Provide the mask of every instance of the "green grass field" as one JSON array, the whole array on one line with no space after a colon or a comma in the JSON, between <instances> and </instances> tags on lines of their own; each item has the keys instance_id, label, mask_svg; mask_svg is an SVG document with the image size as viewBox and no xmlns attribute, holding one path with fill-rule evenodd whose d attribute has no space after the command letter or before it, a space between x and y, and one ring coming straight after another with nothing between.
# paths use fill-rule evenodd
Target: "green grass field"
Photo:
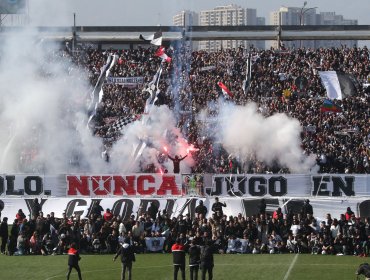
<instances>
[{"instance_id":1,"label":"green grass field","mask_svg":"<svg viewBox=\"0 0 370 280\"><path fill-rule=\"evenodd\" d=\"M359 264L370 261L366 258L362 258L351 256L332 256L283 254L285 255L215 255L214 280L229 279L235 280L239 279L290 280L324 280L356 279L355 272ZM25 279L30 280L52 280L65 279L67 270L67 256L10 256L0 255L0 279L7 280ZM172 256L168 254L147 254L138 256L133 269L133 279L143 279L147 280L156 279L173 279ZM83 255L80 263L83 279L88 280L120 279L121 266L119 259L112 261L113 255ZM71 279L79 279L74 271L71 275ZM187 270L187 279L189 279L188 268Z\"/></svg>"}]
</instances>

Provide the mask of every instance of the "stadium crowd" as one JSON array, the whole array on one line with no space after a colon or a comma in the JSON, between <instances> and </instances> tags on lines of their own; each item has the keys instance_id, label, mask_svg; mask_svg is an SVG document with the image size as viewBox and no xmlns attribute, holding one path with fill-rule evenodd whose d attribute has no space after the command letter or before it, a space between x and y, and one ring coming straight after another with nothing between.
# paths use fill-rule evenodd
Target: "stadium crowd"
<instances>
[{"instance_id":1,"label":"stadium crowd","mask_svg":"<svg viewBox=\"0 0 370 280\"><path fill-rule=\"evenodd\" d=\"M259 161L251 154L246 164L241 165L237 157L230 156L221 145L214 143L214 134L204 134L204 126L211 125L192 117L206 108L210 115L217 114L209 104L219 96L217 82L222 81L234 95L232 102L241 106L252 101L257 103L259 112L265 116L270 116L276 112L285 113L299 120L303 128L301 135L303 151L307 154L315 154L322 173L370 173L369 89L361 86L370 82L369 49L354 47L307 49L303 48L284 50L229 49L210 53L203 51L191 51L185 46L166 48L167 53L172 59L171 63L165 62L159 86L161 90L160 100L178 114L178 125L189 142L199 149L191 153L195 161L192 173L289 173L285 166L269 165ZM137 253L147 252L145 237L166 237L162 252L168 252L178 237L184 245L194 239L199 246L210 240L217 245L219 252L234 253L234 240L242 241L243 253L269 253L302 252L324 254L346 254L365 255L369 254L370 218L358 219L350 209L337 218L327 215L326 220L320 222L315 219L311 209L303 207L299 214L288 211L284 215L279 208L273 213L266 213L262 203L259 213L248 217L227 217L217 210L206 219L206 213L211 210L198 207L194 216L171 217L153 205L145 212L126 220L96 206L89 217L55 217L53 213L43 214L41 209L33 211L31 218L27 218L21 209L13 221L9 236L7 218L3 218L0 229L2 240L1 253L7 252L11 255L36 254L64 254L72 242L76 242L82 253L115 253L118 246L126 237L131 239ZM137 49L104 51L92 48L82 49L73 55L64 49L63 55L70 55L75 64L89 72L91 86L95 84L109 53L118 54L118 62L112 70L112 77L144 77L145 82L151 81L161 62L159 58L153 56L154 49L139 47ZM95 134L103 138L106 146L110 146L120 135L108 135L110 125L118 118L127 115L139 115L143 113L145 102L140 87L128 88L118 84L105 84L103 101L98 109ZM352 74L358 81L357 92L351 96L334 102L342 109L340 113L324 113L320 111L326 93L318 74L318 70L334 70ZM252 75L249 88L246 92L243 85L246 74L246 64L248 53L252 58ZM308 82L302 86L296 84L296 79L304 76ZM157 172L153 168L143 167L142 172Z\"/></svg>"},{"instance_id":2,"label":"stadium crowd","mask_svg":"<svg viewBox=\"0 0 370 280\"><path fill-rule=\"evenodd\" d=\"M164 243L156 243L156 252L165 253L170 253L172 245L178 240L187 248L192 243L201 246L212 243L216 253L250 253L254 254L301 253L368 256L370 247L370 218L361 219L356 216L349 206L340 217L333 217L328 213L323 221L318 221L314 216L314 210L309 201L305 201L301 209L295 213L289 209L283 214L282 209L278 208L272 213L266 211L266 202L262 198L256 215L246 217L241 214L228 217L223 214L223 208L228 206L217 199L210 210L200 202L193 213L171 218L164 209L162 212L154 202L147 209L136 216L132 215L129 220L122 220L121 216L116 216L108 209L104 210L99 203L95 204L91 210L89 217L71 216L55 217L53 212L44 216L42 211L38 212L32 211L32 218L28 219L21 208L13 221L9 237L7 218L3 218L0 228L0 235L2 239L1 253L6 253L10 255L27 255L40 254L45 255L66 254L71 244L76 244L81 253L100 254L105 253L114 254L123 242L129 240L137 253L151 252L153 248L148 248L146 239L163 239ZM35 201L34 208L39 203Z\"/></svg>"},{"instance_id":3,"label":"stadium crowd","mask_svg":"<svg viewBox=\"0 0 370 280\"><path fill-rule=\"evenodd\" d=\"M286 167L275 164L269 165L256 159L252 153L248 159L241 159L226 152L222 145L214 141L217 129L203 129L213 124L193 117L206 108L211 116L218 113L210 103L219 97L218 81L222 81L234 95L232 102L239 105L244 105L252 101L257 103L259 112L267 117L275 113L284 113L299 120L303 129L301 136L304 154L315 154L322 173L370 173L369 155L370 132L368 123L369 117L369 95L370 87L365 88L362 84L368 84L370 79L369 49L343 46L342 48L296 49L283 50L229 49L210 53L203 51L189 51L187 47L169 48L165 50L172 59L171 63L164 62L163 72L159 83L161 104L166 104L177 113L179 127L191 145L200 150L191 153L196 162L192 169L192 173L290 173ZM87 50L83 59L77 56L76 61L89 71L92 86L97 81L108 54L112 53L119 56L118 62L110 74L115 77L144 77L146 83L151 81L161 62L152 49L139 47L132 50L113 50L103 51L91 48ZM134 87L130 88L117 84L105 84L103 101L100 105L95 134L105 139L105 143L108 149L121 134L107 135L108 128L117 118L127 115L139 115L143 113L145 101L141 96L141 89ZM352 74L357 81L357 93L342 100L335 100L335 104L341 108L341 113L320 112L326 93L317 71L333 70ZM251 79L249 89L245 91L243 85L245 79L248 53L251 57ZM151 166L144 166L141 172L160 172ZM168 160L164 154L158 157ZM298 83L299 79L304 79L303 83Z\"/></svg>"}]
</instances>

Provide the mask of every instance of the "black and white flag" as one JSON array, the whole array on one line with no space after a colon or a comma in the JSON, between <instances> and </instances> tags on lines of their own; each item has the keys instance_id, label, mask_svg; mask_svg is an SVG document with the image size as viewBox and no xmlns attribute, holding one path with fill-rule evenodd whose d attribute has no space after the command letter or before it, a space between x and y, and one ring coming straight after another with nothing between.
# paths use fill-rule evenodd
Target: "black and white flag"
<instances>
[{"instance_id":1,"label":"black and white flag","mask_svg":"<svg viewBox=\"0 0 370 280\"><path fill-rule=\"evenodd\" d=\"M116 63L118 59L118 55L114 55L110 54L107 59L106 63L101 69L101 73L94 88L92 93L91 94L91 101L88 109L89 113L88 126L89 127L91 128L94 121L93 121L96 115L98 106L102 100L104 95L103 86L106 80L110 75L111 70L114 66Z\"/></svg>"},{"instance_id":2,"label":"black and white flag","mask_svg":"<svg viewBox=\"0 0 370 280\"><path fill-rule=\"evenodd\" d=\"M144 35L140 34L139 38L144 41L149 42L154 45L159 46L163 45L162 44L162 31L158 31L153 34L149 35Z\"/></svg>"},{"instance_id":3,"label":"black and white flag","mask_svg":"<svg viewBox=\"0 0 370 280\"><path fill-rule=\"evenodd\" d=\"M319 73L322 83L325 88L327 92L327 97L330 99L336 99L341 100L346 97L353 95L357 93L356 84L357 82L353 75L341 72L335 71L319 71Z\"/></svg>"},{"instance_id":4,"label":"black and white flag","mask_svg":"<svg viewBox=\"0 0 370 280\"><path fill-rule=\"evenodd\" d=\"M107 134L110 135L111 135L120 131L127 125L135 121L139 118L139 116L131 115L130 116L126 116L118 118L109 128Z\"/></svg>"},{"instance_id":5,"label":"black and white flag","mask_svg":"<svg viewBox=\"0 0 370 280\"><path fill-rule=\"evenodd\" d=\"M245 80L243 82L243 88L244 94L247 94L250 86L251 81L252 65L251 61L251 57L250 52L248 55L246 67L246 73Z\"/></svg>"}]
</instances>

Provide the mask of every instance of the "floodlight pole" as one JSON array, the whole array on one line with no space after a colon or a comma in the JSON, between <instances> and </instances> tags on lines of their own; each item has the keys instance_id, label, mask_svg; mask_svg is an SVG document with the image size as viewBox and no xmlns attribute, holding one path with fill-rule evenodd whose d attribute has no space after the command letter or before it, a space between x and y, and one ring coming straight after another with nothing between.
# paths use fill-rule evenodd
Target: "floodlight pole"
<instances>
[{"instance_id":1,"label":"floodlight pole","mask_svg":"<svg viewBox=\"0 0 370 280\"><path fill-rule=\"evenodd\" d=\"M76 44L76 13L73 13L74 22L73 27L73 31L72 46L72 52L74 56Z\"/></svg>"},{"instance_id":2,"label":"floodlight pole","mask_svg":"<svg viewBox=\"0 0 370 280\"><path fill-rule=\"evenodd\" d=\"M319 7L306 8L305 10L306 4L307 6L307 1L305 1L304 4L301 9L299 16L299 20L300 26L304 26L305 25L304 21L304 17L307 12L311 10L313 10ZM300 40L300 48L302 48L302 40Z\"/></svg>"}]
</instances>

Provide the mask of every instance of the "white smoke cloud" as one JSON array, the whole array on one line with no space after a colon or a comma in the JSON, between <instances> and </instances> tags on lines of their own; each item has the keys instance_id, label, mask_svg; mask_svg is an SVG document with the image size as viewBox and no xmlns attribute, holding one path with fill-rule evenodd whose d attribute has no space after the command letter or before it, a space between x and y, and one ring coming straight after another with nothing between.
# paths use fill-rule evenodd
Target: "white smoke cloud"
<instances>
[{"instance_id":1,"label":"white smoke cloud","mask_svg":"<svg viewBox=\"0 0 370 280\"><path fill-rule=\"evenodd\" d=\"M236 155L245 160L251 157L249 155L255 155L258 160L271 164L274 160L278 161L280 165L288 167L293 173L308 172L315 164L314 158L305 156L301 147L301 141L300 137L301 127L298 120L289 117L285 114L278 113L266 118L257 112L257 107L255 103L250 103L245 106L237 106L229 103L221 105L219 117L220 125L219 137L225 149L230 153Z\"/></svg>"},{"instance_id":2,"label":"white smoke cloud","mask_svg":"<svg viewBox=\"0 0 370 280\"><path fill-rule=\"evenodd\" d=\"M149 144L144 150L140 161L148 164L153 163L159 168L157 157L165 145L169 147L171 153L185 155L188 145L176 127L175 119L171 111L165 106L158 107L154 106L150 115L150 120L146 122L138 121L127 127L124 133L124 137L113 146L111 162L107 164L101 157L102 147L102 139L92 136L86 125L87 119L86 106L91 88L88 84L87 74L70 62L67 57L58 57L61 53L56 44L37 42L37 33L28 30L8 37L1 47L0 74L1 93L0 102L0 128L6 137L0 138L0 162L2 172L14 173L23 172L65 173L76 172L117 172L124 173L140 171L139 166L139 161L133 162L133 150L142 140ZM166 131L178 136L172 144L167 142ZM194 163L190 158L182 163L184 171L189 171L189 166ZM172 170L170 162L165 162L167 169Z\"/></svg>"},{"instance_id":3,"label":"white smoke cloud","mask_svg":"<svg viewBox=\"0 0 370 280\"><path fill-rule=\"evenodd\" d=\"M23 31L9 35L1 46L0 72L1 96L0 104L2 109L0 113L0 126L6 137L1 137L0 150L1 168L2 172L44 172L53 173L73 171L73 167L70 163L77 156L90 159L94 164L100 157L100 153L95 153L99 148L99 142L92 138L84 124L85 97L88 90L86 75L58 51L58 46L49 42L43 42L37 39L37 33L29 29L24 29ZM76 150L80 151L79 155Z\"/></svg>"},{"instance_id":4,"label":"white smoke cloud","mask_svg":"<svg viewBox=\"0 0 370 280\"><path fill-rule=\"evenodd\" d=\"M158 158L160 154L165 152L164 147L168 148L168 152L171 156L178 155L185 156L189 145L183 137L180 131L176 126L175 118L172 111L166 106L153 106L150 115L150 120L146 121L138 121L127 126L124 132L124 138L115 144L112 150L112 161L118 170L124 170L127 172L138 171L140 162L147 164L154 164L159 170ZM148 145L144 150L140 161L133 162L132 160L126 160L128 159L132 159L134 151L141 141L145 141ZM190 167L195 163L190 156L181 162L181 172L190 172ZM167 161L163 165L172 173L172 161ZM169 141L168 136L170 133L174 139L173 141Z\"/></svg>"}]
</instances>

